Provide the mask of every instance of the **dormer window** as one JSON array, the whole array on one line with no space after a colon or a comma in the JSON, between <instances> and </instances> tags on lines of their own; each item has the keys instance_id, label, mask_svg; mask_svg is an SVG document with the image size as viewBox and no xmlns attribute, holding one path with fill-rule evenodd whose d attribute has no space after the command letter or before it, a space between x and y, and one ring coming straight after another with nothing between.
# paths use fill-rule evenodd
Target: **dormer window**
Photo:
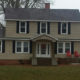
<instances>
[{"instance_id":1,"label":"dormer window","mask_svg":"<svg viewBox=\"0 0 80 80\"><path fill-rule=\"evenodd\" d=\"M45 22L41 22L40 25L40 33L43 34L47 34L47 23Z\"/></svg>"},{"instance_id":2,"label":"dormer window","mask_svg":"<svg viewBox=\"0 0 80 80\"><path fill-rule=\"evenodd\" d=\"M19 32L22 33L26 33L26 27L27 23L24 21L20 21L19 24L20 28L19 26Z\"/></svg>"},{"instance_id":3,"label":"dormer window","mask_svg":"<svg viewBox=\"0 0 80 80\"><path fill-rule=\"evenodd\" d=\"M63 22L62 24L61 22L61 34L68 34L68 23Z\"/></svg>"}]
</instances>

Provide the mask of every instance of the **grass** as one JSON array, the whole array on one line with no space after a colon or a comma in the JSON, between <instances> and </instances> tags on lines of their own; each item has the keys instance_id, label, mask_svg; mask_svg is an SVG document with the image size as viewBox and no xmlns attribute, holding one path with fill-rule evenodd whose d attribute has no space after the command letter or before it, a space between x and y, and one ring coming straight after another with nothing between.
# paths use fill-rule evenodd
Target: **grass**
<instances>
[{"instance_id":1,"label":"grass","mask_svg":"<svg viewBox=\"0 0 80 80\"><path fill-rule=\"evenodd\" d=\"M33 67L29 66L31 67L27 66L29 67L25 66L0 66L0 80L80 80L80 65L76 66L71 66L67 65L69 66L59 66L51 67L53 66L41 67L39 66Z\"/></svg>"}]
</instances>

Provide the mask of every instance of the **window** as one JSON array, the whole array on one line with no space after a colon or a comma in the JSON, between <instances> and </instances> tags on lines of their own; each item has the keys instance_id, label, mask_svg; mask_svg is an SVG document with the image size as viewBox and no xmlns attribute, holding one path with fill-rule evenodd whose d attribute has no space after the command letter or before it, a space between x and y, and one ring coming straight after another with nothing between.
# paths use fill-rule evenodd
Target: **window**
<instances>
[{"instance_id":1,"label":"window","mask_svg":"<svg viewBox=\"0 0 80 80\"><path fill-rule=\"evenodd\" d=\"M57 53L60 53L64 54L68 51L72 52L71 51L71 43L69 42L58 42L57 45Z\"/></svg>"},{"instance_id":2,"label":"window","mask_svg":"<svg viewBox=\"0 0 80 80\"><path fill-rule=\"evenodd\" d=\"M21 52L21 42L17 42L16 44L17 52Z\"/></svg>"},{"instance_id":3,"label":"window","mask_svg":"<svg viewBox=\"0 0 80 80\"><path fill-rule=\"evenodd\" d=\"M24 42L24 52L28 52L28 42Z\"/></svg>"},{"instance_id":4,"label":"window","mask_svg":"<svg viewBox=\"0 0 80 80\"><path fill-rule=\"evenodd\" d=\"M68 23L64 23L66 22L62 23L61 24L61 34L68 34Z\"/></svg>"},{"instance_id":5,"label":"window","mask_svg":"<svg viewBox=\"0 0 80 80\"><path fill-rule=\"evenodd\" d=\"M29 41L16 41L16 48L15 46L16 50L16 53L25 53L29 52Z\"/></svg>"},{"instance_id":6,"label":"window","mask_svg":"<svg viewBox=\"0 0 80 80\"><path fill-rule=\"evenodd\" d=\"M2 52L2 41L0 41L0 52Z\"/></svg>"},{"instance_id":7,"label":"window","mask_svg":"<svg viewBox=\"0 0 80 80\"><path fill-rule=\"evenodd\" d=\"M20 28L19 26L19 32L22 33L26 33L26 27L27 23L24 21L20 21L19 24Z\"/></svg>"},{"instance_id":8,"label":"window","mask_svg":"<svg viewBox=\"0 0 80 80\"><path fill-rule=\"evenodd\" d=\"M46 44L41 44L41 54L46 54Z\"/></svg>"},{"instance_id":9,"label":"window","mask_svg":"<svg viewBox=\"0 0 80 80\"><path fill-rule=\"evenodd\" d=\"M58 53L63 53L63 43L58 43Z\"/></svg>"},{"instance_id":10,"label":"window","mask_svg":"<svg viewBox=\"0 0 80 80\"><path fill-rule=\"evenodd\" d=\"M41 22L40 25L40 33L42 34L47 33L47 22Z\"/></svg>"},{"instance_id":11,"label":"window","mask_svg":"<svg viewBox=\"0 0 80 80\"><path fill-rule=\"evenodd\" d=\"M65 54L67 51L71 51L70 48L70 43L65 43Z\"/></svg>"}]
</instances>

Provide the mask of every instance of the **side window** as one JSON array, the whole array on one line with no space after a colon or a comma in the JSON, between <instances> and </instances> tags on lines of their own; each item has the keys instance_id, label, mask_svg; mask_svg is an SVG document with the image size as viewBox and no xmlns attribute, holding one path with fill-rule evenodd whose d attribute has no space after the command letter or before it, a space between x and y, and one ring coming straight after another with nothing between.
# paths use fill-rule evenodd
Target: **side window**
<instances>
[{"instance_id":1,"label":"side window","mask_svg":"<svg viewBox=\"0 0 80 80\"><path fill-rule=\"evenodd\" d=\"M63 53L63 43L58 43L58 50L57 48L58 52L59 53Z\"/></svg>"}]
</instances>

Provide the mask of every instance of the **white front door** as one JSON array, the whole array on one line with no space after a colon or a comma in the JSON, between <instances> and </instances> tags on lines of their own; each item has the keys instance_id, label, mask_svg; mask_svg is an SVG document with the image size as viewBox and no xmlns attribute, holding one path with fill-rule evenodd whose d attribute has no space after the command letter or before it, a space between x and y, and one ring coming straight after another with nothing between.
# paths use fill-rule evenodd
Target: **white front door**
<instances>
[{"instance_id":1,"label":"white front door","mask_svg":"<svg viewBox=\"0 0 80 80\"><path fill-rule=\"evenodd\" d=\"M36 48L36 57L51 57L51 47L50 43L37 43Z\"/></svg>"}]
</instances>

